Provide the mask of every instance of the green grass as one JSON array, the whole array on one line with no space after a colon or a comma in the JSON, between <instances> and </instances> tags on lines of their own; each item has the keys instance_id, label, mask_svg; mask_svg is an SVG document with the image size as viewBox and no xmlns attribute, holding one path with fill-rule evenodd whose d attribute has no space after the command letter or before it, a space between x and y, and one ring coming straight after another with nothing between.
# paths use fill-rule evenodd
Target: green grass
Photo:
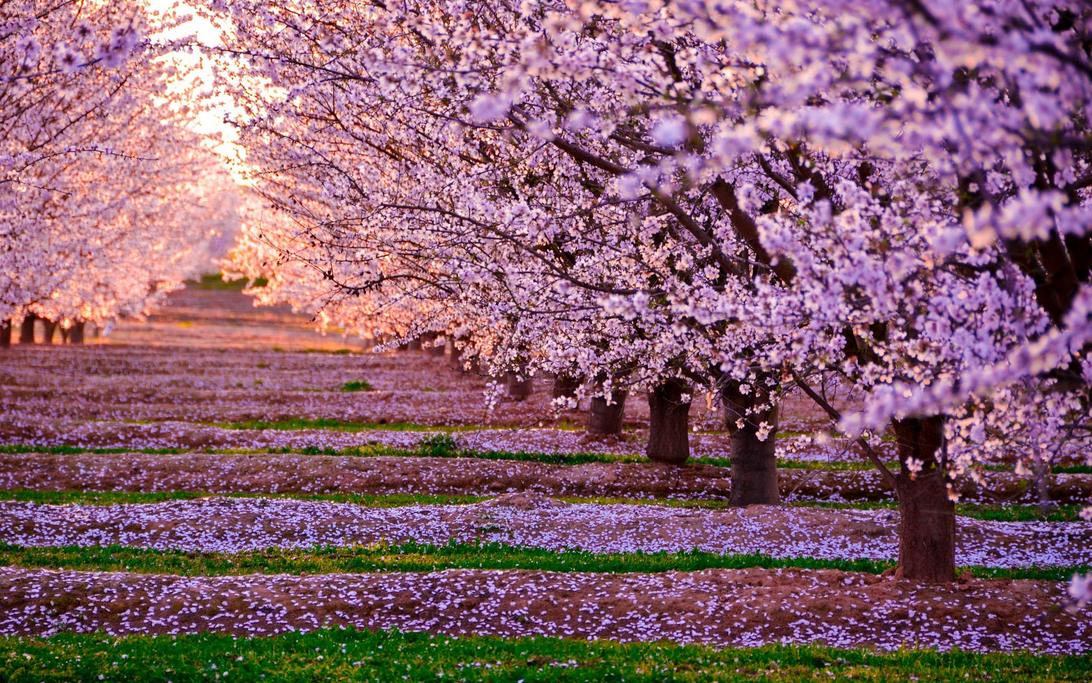
<instances>
[{"instance_id":1,"label":"green grass","mask_svg":"<svg viewBox=\"0 0 1092 683\"><path fill-rule=\"evenodd\" d=\"M982 520L1008 522L1034 522L1038 521L1057 522L1069 522L1084 521L1079 515L1085 505L1054 505L1044 510L1037 505L993 505L956 503L956 515ZM835 509L898 509L898 501L861 501L842 503L835 503L806 501L787 503L792 506L809 507L819 507Z\"/></svg>"},{"instance_id":2,"label":"green grass","mask_svg":"<svg viewBox=\"0 0 1092 683\"><path fill-rule=\"evenodd\" d=\"M274 430L287 431L313 429L347 432L378 431L421 432L451 432L478 431L491 428L471 425L437 426L406 422L355 422L321 418L316 420L296 419L270 422L257 420L221 423L201 423L221 428L236 430ZM370 384L368 389L346 389L342 387L343 391L371 390ZM348 384L360 384L352 382Z\"/></svg>"},{"instance_id":3,"label":"green grass","mask_svg":"<svg viewBox=\"0 0 1092 683\"><path fill-rule=\"evenodd\" d=\"M178 636L135 636L118 638L97 634L64 634L45 639L0 637L0 680L12 683L88 681L188 682L216 680L279 683L342 681L477 681L492 683L579 683L644 683L718 681L725 683L759 680L792 683L820 680L880 682L1003 681L1007 683L1087 681L1092 656L1057 657L1026 654L987 654L909 650L887 653L806 646L716 649L697 645L682 646L666 643L625 643L552 638L451 637L440 635L347 629L323 629L303 634L295 632L268 638L243 638L209 633Z\"/></svg>"},{"instance_id":4,"label":"green grass","mask_svg":"<svg viewBox=\"0 0 1092 683\"><path fill-rule=\"evenodd\" d=\"M1052 468L1052 472L1056 474L1066 473L1067 474L1092 474L1092 465L1068 465L1066 466L1056 466Z\"/></svg>"},{"instance_id":5,"label":"green grass","mask_svg":"<svg viewBox=\"0 0 1092 683\"><path fill-rule=\"evenodd\" d=\"M681 553L631 553L599 554L575 550L561 551L513 546L499 543L451 543L440 546L412 543L395 546L385 544L345 546L319 546L309 549L270 549L239 553L205 553L112 546L21 547L0 542L0 565L88 571L130 571L143 573L206 576L253 574L309 574L437 571L450 568L512 570L523 569L560 572L649 573L714 569L780 568L827 569L878 574L894 566L894 562L866 560L829 560L806 557L776 558L758 554L722 555L697 550ZM1090 567L1031 567L1010 569L966 567L959 569L977 577L1060 581L1090 571ZM484 535L494 530L493 526L485 525L477 531Z\"/></svg>"},{"instance_id":6,"label":"green grass","mask_svg":"<svg viewBox=\"0 0 1092 683\"><path fill-rule=\"evenodd\" d=\"M502 427L483 427L467 425L434 426L405 422L360 423L326 419L310 420L294 419L280 422L253 421L225 423L200 423L222 428L241 430L281 430L324 429L349 432L379 431L422 432L440 432L434 436L423 439L418 449L401 449L375 444L338 449L309 447L295 449L286 447L278 449L205 449L196 452L227 455L288 454L359 457L461 457L491 460L509 460L561 465L596 463L648 463L648 458L634 454L602 453L560 453L497 451L480 451L462 448L451 434L486 429L506 429ZM166 448L162 449L88 448L65 446L0 445L0 454L24 454L37 453L58 455L135 453L167 455L195 452L191 449ZM782 469L841 471L867 471L873 469L871 464L861 461L817 461L779 460L778 467ZM689 464L730 467L730 458L703 457L689 460ZM1085 468L1081 466L1055 468L1056 472L1084 473ZM150 421L125 421L134 424L154 424ZM897 463L886 463L891 467L897 467Z\"/></svg>"},{"instance_id":7,"label":"green grass","mask_svg":"<svg viewBox=\"0 0 1092 683\"><path fill-rule=\"evenodd\" d=\"M453 505L479 503L493 496L406 494L312 494L290 493L267 494L251 493L215 493L196 491L152 492L84 491L44 491L17 489L13 490L0 490L0 500L31 502L46 505L85 504L93 505L146 504L177 500L191 500L216 496L244 498L279 498L350 503L372 507L383 508L417 505ZM1017 522L1047 521L1054 522L1082 521L1079 515L1084 505L1061 505L1050 508L1044 513L1038 506L1013 506L970 504L957 504L956 511L959 516L992 521ZM721 510L729 508L728 500L701 500L643 499L600 496L594 497L559 496L558 500L573 503L651 505L676 508ZM819 507L837 509L882 509L897 510L897 503L893 501L870 501L846 503L808 502L787 503L795 507Z\"/></svg>"},{"instance_id":8,"label":"green grass","mask_svg":"<svg viewBox=\"0 0 1092 683\"><path fill-rule=\"evenodd\" d=\"M281 454L316 455L352 457L462 457L492 460L513 460L565 465L572 464L623 462L628 463L648 462L646 458L629 454L575 453L546 453L495 451L478 451L458 448L455 441L434 441L444 436L443 434L422 440L422 446L417 449L401 449L375 444L338 449L310 447L295 449L286 447L278 449L205 449L201 450L172 448L157 449L139 448L89 448L66 446L45 447L41 446L13 445L0 446L0 454L28 454L37 453L54 455L103 454L117 454L136 453L158 455L174 455L195 452L213 455L248 455ZM729 466L727 459L707 459L708 464ZM417 425L406 424L406 431L417 431Z\"/></svg>"},{"instance_id":9,"label":"green grass","mask_svg":"<svg viewBox=\"0 0 1092 683\"><path fill-rule=\"evenodd\" d=\"M341 386L340 391L345 392L371 391L375 388L366 380L352 380L354 381L347 382Z\"/></svg>"},{"instance_id":10,"label":"green grass","mask_svg":"<svg viewBox=\"0 0 1092 683\"><path fill-rule=\"evenodd\" d=\"M67 505L72 504L95 505L148 504L179 500L192 500L213 497L252 498L278 498L349 503L371 507L382 508L400 507L414 505L455 505L481 502L490 498L481 496L409 494L374 495L370 494L295 494L215 493L192 491L152 492L90 491L40 491L19 489L0 491L0 501L32 502L43 505Z\"/></svg>"},{"instance_id":11,"label":"green grass","mask_svg":"<svg viewBox=\"0 0 1092 683\"><path fill-rule=\"evenodd\" d=\"M202 275L199 280L191 281L190 285L193 289L206 291L227 290L241 291L247 286L248 282L246 278L230 281L225 281L220 273ZM259 277L254 280L252 286L258 288L266 286L268 283L267 279Z\"/></svg>"}]
</instances>

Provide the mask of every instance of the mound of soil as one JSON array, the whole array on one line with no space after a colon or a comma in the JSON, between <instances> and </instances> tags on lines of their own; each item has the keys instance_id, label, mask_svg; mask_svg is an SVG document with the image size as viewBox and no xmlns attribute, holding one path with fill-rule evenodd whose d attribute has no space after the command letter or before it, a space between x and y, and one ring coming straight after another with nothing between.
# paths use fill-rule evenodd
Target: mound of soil
<instances>
[{"instance_id":1,"label":"mound of soil","mask_svg":"<svg viewBox=\"0 0 1092 683\"><path fill-rule=\"evenodd\" d=\"M254 636L340 625L461 635L552 636L629 641L669 640L728 646L755 646L783 642L878 648L929 647L987 651L1027 649L1045 653L1077 653L1092 650L1092 631L1087 612L1073 614L1058 607L1065 600L1060 585L1045 582L967 579L951 586L923 587L870 575L828 570L710 570L692 573L606 574L466 570L361 575L188 577L2 568L0 572L0 634L47 636L61 631L169 634L212 631Z\"/></svg>"}]
</instances>

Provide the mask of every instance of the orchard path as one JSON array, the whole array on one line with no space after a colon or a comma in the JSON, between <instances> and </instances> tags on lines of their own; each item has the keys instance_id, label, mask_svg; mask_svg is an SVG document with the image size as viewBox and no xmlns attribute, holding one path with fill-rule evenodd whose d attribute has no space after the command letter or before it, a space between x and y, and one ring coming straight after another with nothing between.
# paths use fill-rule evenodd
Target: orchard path
<instances>
[{"instance_id":1,"label":"orchard path","mask_svg":"<svg viewBox=\"0 0 1092 683\"><path fill-rule=\"evenodd\" d=\"M921 591L876 573L799 567L791 563L893 560L898 519L877 473L862 465L853 445L811 439L826 424L806 402L790 398L779 444L783 496L804 507L721 509L729 493L727 445L716 410L695 401L692 463L678 469L641 460L649 416L642 396L631 397L622 438L591 440L581 432L582 412L551 410L546 380L523 402L502 397L492 413L484 408L490 378L464 371L448 356L416 352L373 353L362 340L314 332L306 318L284 309L255 309L239 290L206 281L171 296L168 306L145 321L130 321L80 347L15 346L0 357L0 530L5 568L0 568L0 634L48 634L63 630L174 633L208 630L261 635L334 624L455 634L556 635L749 645L786 641L895 648L905 645L1065 653L1092 651L1087 615L1064 612L1065 588L1055 579L985 579L988 571L1092 565L1092 524L1081 522L1009 522L962 518L960 564L977 568L956 586ZM111 547L231 559L259 549L308 554L313 546L357 548L408 543L472 547L482 542L554 553L684 553L695 548L726 557L756 553L790 562L789 570L750 568L657 573L546 571L515 569L337 574L314 578L265 574L172 576L137 566L123 572L101 559ZM1026 487L1011 473L992 472L988 491L968 487L967 501L1031 503ZM1092 475L1060 474L1053 479L1053 499L1075 506L1092 496ZM867 502L873 509L825 509L813 503L827 500ZM340 500L348 495L376 496L375 503ZM670 501L694 504L686 510L665 506ZM342 391L352 381L368 390Z\"/></svg>"}]
</instances>

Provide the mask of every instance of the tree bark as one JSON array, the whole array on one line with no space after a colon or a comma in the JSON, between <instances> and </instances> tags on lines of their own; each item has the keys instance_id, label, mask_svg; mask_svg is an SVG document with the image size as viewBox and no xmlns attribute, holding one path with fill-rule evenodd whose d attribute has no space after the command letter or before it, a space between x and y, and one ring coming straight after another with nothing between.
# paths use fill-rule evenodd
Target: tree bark
<instances>
[{"instance_id":1,"label":"tree bark","mask_svg":"<svg viewBox=\"0 0 1092 683\"><path fill-rule=\"evenodd\" d=\"M747 394L742 392L740 384L734 380L726 383L720 392L726 415L726 426L730 435L731 461L731 488L730 505L743 506L754 504L776 505L780 503L780 496L775 447L775 437L778 421L778 410L775 406L754 413L755 408L770 402L770 395L765 391L754 385ZM759 428L764 421L771 426L764 440L759 439ZM764 378L760 377L756 385Z\"/></svg>"},{"instance_id":2,"label":"tree bark","mask_svg":"<svg viewBox=\"0 0 1092 683\"><path fill-rule=\"evenodd\" d=\"M44 332L43 339L43 344L48 345L52 345L54 335L57 325L54 321L45 318L41 318Z\"/></svg>"},{"instance_id":3,"label":"tree bark","mask_svg":"<svg viewBox=\"0 0 1092 683\"><path fill-rule=\"evenodd\" d=\"M34 331L34 324L37 317L34 313L27 313L21 325L19 343L22 344L35 344Z\"/></svg>"},{"instance_id":4,"label":"tree bark","mask_svg":"<svg viewBox=\"0 0 1092 683\"><path fill-rule=\"evenodd\" d=\"M430 340L429 353L432 356L437 357L441 357L445 356L446 350L446 339L444 344L440 345L436 345L436 336Z\"/></svg>"},{"instance_id":5,"label":"tree bark","mask_svg":"<svg viewBox=\"0 0 1092 683\"><path fill-rule=\"evenodd\" d=\"M551 392L551 397L556 399L559 398L572 398L576 396L577 391L582 383L579 379L564 375L555 377Z\"/></svg>"},{"instance_id":6,"label":"tree bark","mask_svg":"<svg viewBox=\"0 0 1092 683\"><path fill-rule=\"evenodd\" d=\"M76 345L81 345L84 343L85 329L85 321L80 321L75 323L70 329L68 343Z\"/></svg>"},{"instance_id":7,"label":"tree bark","mask_svg":"<svg viewBox=\"0 0 1092 683\"><path fill-rule=\"evenodd\" d=\"M900 518L898 567L896 571L897 578L927 583L947 583L955 580L955 544L956 528L954 503L949 499L943 470L936 457L944 442L944 417L935 416L928 418L910 418L893 421L893 427L897 438L900 467L898 478L898 490ZM911 459L921 466L915 474L909 466Z\"/></svg>"},{"instance_id":8,"label":"tree bark","mask_svg":"<svg viewBox=\"0 0 1092 683\"><path fill-rule=\"evenodd\" d=\"M690 389L684 381L673 378L649 391L650 425L649 441L646 452L651 461L675 465L682 465L689 457L689 440L688 415L691 403L681 398Z\"/></svg>"},{"instance_id":9,"label":"tree bark","mask_svg":"<svg viewBox=\"0 0 1092 683\"><path fill-rule=\"evenodd\" d=\"M617 435L621 433L623 422L625 401L629 391L623 390L614 390L611 395L612 403L608 405L607 399L600 397L593 397L590 402L589 415L587 430L590 434L603 435Z\"/></svg>"},{"instance_id":10,"label":"tree bark","mask_svg":"<svg viewBox=\"0 0 1092 683\"><path fill-rule=\"evenodd\" d=\"M0 323L0 348L6 348L10 347L12 334L12 325L10 320L5 320Z\"/></svg>"},{"instance_id":11,"label":"tree bark","mask_svg":"<svg viewBox=\"0 0 1092 683\"><path fill-rule=\"evenodd\" d=\"M513 372L509 371L506 376L507 389L510 398L520 401L524 400L533 394L533 383L532 378L525 376L521 373Z\"/></svg>"},{"instance_id":12,"label":"tree bark","mask_svg":"<svg viewBox=\"0 0 1092 683\"><path fill-rule=\"evenodd\" d=\"M465 373L469 370L465 367L464 356L467 350L466 344L468 344L470 340L455 339L450 340L451 346L451 367ZM461 348L458 344L457 341L463 341L464 344Z\"/></svg>"},{"instance_id":13,"label":"tree bark","mask_svg":"<svg viewBox=\"0 0 1092 683\"><path fill-rule=\"evenodd\" d=\"M407 342L406 347L408 351L421 351L421 343L420 339L416 338Z\"/></svg>"}]
</instances>

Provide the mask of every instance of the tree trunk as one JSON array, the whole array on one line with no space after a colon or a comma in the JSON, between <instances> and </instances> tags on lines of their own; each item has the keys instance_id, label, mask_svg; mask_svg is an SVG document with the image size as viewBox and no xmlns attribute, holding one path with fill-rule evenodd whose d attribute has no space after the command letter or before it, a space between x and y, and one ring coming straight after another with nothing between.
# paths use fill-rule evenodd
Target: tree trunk
<instances>
[{"instance_id":1,"label":"tree trunk","mask_svg":"<svg viewBox=\"0 0 1092 683\"><path fill-rule=\"evenodd\" d=\"M47 345L51 345L55 331L57 326L55 322L46 318L42 318L43 329L44 331L43 344Z\"/></svg>"},{"instance_id":2,"label":"tree trunk","mask_svg":"<svg viewBox=\"0 0 1092 683\"><path fill-rule=\"evenodd\" d=\"M465 345L469 341L450 339L451 349L451 366L461 372L467 372L467 368L465 367L464 356L467 350ZM464 341L464 346L460 347L456 342L459 341Z\"/></svg>"},{"instance_id":3,"label":"tree trunk","mask_svg":"<svg viewBox=\"0 0 1092 683\"><path fill-rule=\"evenodd\" d=\"M34 331L34 324L37 317L34 313L27 313L23 321L20 332L19 344L35 344Z\"/></svg>"},{"instance_id":4,"label":"tree trunk","mask_svg":"<svg viewBox=\"0 0 1092 683\"><path fill-rule=\"evenodd\" d=\"M0 348L6 348L10 347L12 334L12 325L10 320L5 320L0 323Z\"/></svg>"},{"instance_id":5,"label":"tree trunk","mask_svg":"<svg viewBox=\"0 0 1092 683\"><path fill-rule=\"evenodd\" d=\"M85 322L80 321L73 324L69 332L69 344L82 345L84 342L85 326Z\"/></svg>"},{"instance_id":6,"label":"tree trunk","mask_svg":"<svg viewBox=\"0 0 1092 683\"><path fill-rule=\"evenodd\" d=\"M416 338L407 342L406 347L408 351L421 351L421 343L420 339Z\"/></svg>"},{"instance_id":7,"label":"tree trunk","mask_svg":"<svg viewBox=\"0 0 1092 683\"><path fill-rule=\"evenodd\" d=\"M430 341L429 352L430 355L436 357L441 357L445 356L447 343L439 345L436 345L436 338L434 338Z\"/></svg>"},{"instance_id":8,"label":"tree trunk","mask_svg":"<svg viewBox=\"0 0 1092 683\"><path fill-rule=\"evenodd\" d=\"M625 402L628 392L624 390L614 390L612 394L612 403L608 404L606 399L602 397L593 397L590 402L589 416L587 430L590 434L605 435L617 435L621 433L623 422Z\"/></svg>"},{"instance_id":9,"label":"tree trunk","mask_svg":"<svg viewBox=\"0 0 1092 683\"><path fill-rule=\"evenodd\" d=\"M949 498L943 470L936 457L944 442L944 418L935 416L928 418L909 418L892 422L897 439L900 467L898 478L898 493L900 514L899 551L897 578L927 583L947 583L955 580L955 505ZM915 474L909 466L912 460L921 467Z\"/></svg>"},{"instance_id":10,"label":"tree trunk","mask_svg":"<svg viewBox=\"0 0 1092 683\"><path fill-rule=\"evenodd\" d=\"M560 398L574 398L582 382L578 379L565 375L555 377L551 393L551 397L555 399Z\"/></svg>"},{"instance_id":11,"label":"tree trunk","mask_svg":"<svg viewBox=\"0 0 1092 683\"><path fill-rule=\"evenodd\" d=\"M768 393L754 386L745 395L741 390L740 384L735 381L728 381L720 393L726 412L726 425L730 435L731 461L731 489L730 504L734 506L757 504L775 505L780 503L780 496L775 447L775 437L778 421L778 409L774 407L754 412L755 407L769 403L770 397ZM762 423L768 423L770 428L764 440L759 438L759 430ZM761 377L753 385L757 385L765 378Z\"/></svg>"},{"instance_id":12,"label":"tree trunk","mask_svg":"<svg viewBox=\"0 0 1092 683\"><path fill-rule=\"evenodd\" d=\"M515 400L521 401L531 396L533 389L533 383L532 378L525 376L521 373L513 372L509 371L506 376L506 380L509 397Z\"/></svg>"},{"instance_id":13,"label":"tree trunk","mask_svg":"<svg viewBox=\"0 0 1092 683\"><path fill-rule=\"evenodd\" d=\"M646 453L651 461L681 466L689 457L689 440L688 415L691 403L682 399L682 395L690 389L685 382L679 379L671 379L649 391L650 424L649 441Z\"/></svg>"}]
</instances>

